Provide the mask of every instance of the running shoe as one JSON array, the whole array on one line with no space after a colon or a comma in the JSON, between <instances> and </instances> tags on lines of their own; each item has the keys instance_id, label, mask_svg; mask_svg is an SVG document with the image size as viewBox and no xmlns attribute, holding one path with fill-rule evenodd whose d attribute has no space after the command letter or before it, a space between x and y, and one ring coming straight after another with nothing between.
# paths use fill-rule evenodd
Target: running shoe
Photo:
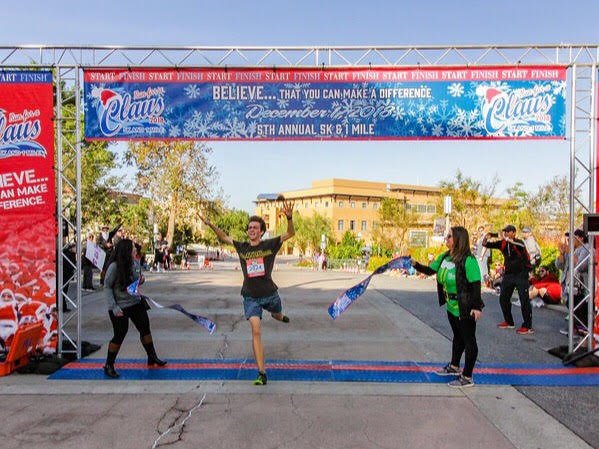
<instances>
[{"instance_id":1,"label":"running shoe","mask_svg":"<svg viewBox=\"0 0 599 449\"><path fill-rule=\"evenodd\" d=\"M529 335L534 334L535 330L531 328L527 328L523 326L516 330L517 334L524 335Z\"/></svg>"},{"instance_id":2,"label":"running shoe","mask_svg":"<svg viewBox=\"0 0 599 449\"><path fill-rule=\"evenodd\" d=\"M254 380L253 384L256 385L266 385L267 383L267 378L266 373L259 372L257 377L256 380Z\"/></svg>"},{"instance_id":3,"label":"running shoe","mask_svg":"<svg viewBox=\"0 0 599 449\"><path fill-rule=\"evenodd\" d=\"M505 321L501 321L497 326L498 328L503 329L513 329L515 328L514 324L509 324L509 323Z\"/></svg>"},{"instance_id":4,"label":"running shoe","mask_svg":"<svg viewBox=\"0 0 599 449\"><path fill-rule=\"evenodd\" d=\"M461 374L458 378L448 383L448 386L455 388L463 388L475 386L472 378L468 378L462 375Z\"/></svg>"},{"instance_id":5,"label":"running shoe","mask_svg":"<svg viewBox=\"0 0 599 449\"><path fill-rule=\"evenodd\" d=\"M443 376L458 376L461 374L461 370L458 368L456 368L449 363L448 364L435 372L436 375Z\"/></svg>"}]
</instances>

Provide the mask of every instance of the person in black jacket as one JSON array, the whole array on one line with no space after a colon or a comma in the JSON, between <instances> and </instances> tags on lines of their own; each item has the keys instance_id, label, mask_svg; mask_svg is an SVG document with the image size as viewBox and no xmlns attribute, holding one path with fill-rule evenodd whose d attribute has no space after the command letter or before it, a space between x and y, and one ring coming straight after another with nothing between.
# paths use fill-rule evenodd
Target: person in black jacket
<instances>
[{"instance_id":1,"label":"person in black jacket","mask_svg":"<svg viewBox=\"0 0 599 449\"><path fill-rule=\"evenodd\" d=\"M504 257L504 275L502 280L499 300L504 319L498 326L501 329L512 329L515 327L511 309L511 299L514 289L517 289L520 301L523 320L522 326L517 329L517 333L523 335L535 333L532 327L532 309L529 298L529 272L531 269L528 253L525 245L522 240L515 238L516 228L512 225L507 225L502 229L503 235L502 240L488 241L492 234L488 233L483 240L483 246L493 249L499 249L502 253Z\"/></svg>"},{"instance_id":2,"label":"person in black jacket","mask_svg":"<svg viewBox=\"0 0 599 449\"><path fill-rule=\"evenodd\" d=\"M439 304L447 306L447 315L453 333L451 362L435 373L442 376L459 376L454 380L447 384L452 387L469 387L474 385L472 375L478 353L478 348L476 338L476 322L480 319L484 305L481 298L481 274L477 259L471 254L468 231L460 226L452 227L446 238L446 244L448 251L440 255L428 267L412 260L412 264L416 270L427 275L431 275L436 273ZM465 351L464 369L460 372L459 368L461 357Z\"/></svg>"}]
</instances>

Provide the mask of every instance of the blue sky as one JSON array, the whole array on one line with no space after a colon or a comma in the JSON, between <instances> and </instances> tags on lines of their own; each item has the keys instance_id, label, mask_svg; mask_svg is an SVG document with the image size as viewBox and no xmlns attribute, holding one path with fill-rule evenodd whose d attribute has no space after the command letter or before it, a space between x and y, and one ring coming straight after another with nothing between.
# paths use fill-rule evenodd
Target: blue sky
<instances>
[{"instance_id":1,"label":"blue sky","mask_svg":"<svg viewBox=\"0 0 599 449\"><path fill-rule=\"evenodd\" d=\"M506 0L502 2L466 1L346 1L306 0L299 2L261 1L108 1L97 3L74 1L45 1L11 2L4 5L0 29L0 45L26 44L256 46L373 45L598 43L599 2L591 0L575 1L546 1ZM569 144L564 141L482 142L364 142L272 142L266 143L236 142L211 144L214 150L211 160L220 173L220 185L228 197L230 206L251 211L257 193L282 191L308 187L312 180L336 177L411 184L437 185L440 180L453 178L458 168L467 175L484 182L496 175L500 178L499 195L516 182L522 182L527 190L534 190L552 176L568 174Z\"/></svg>"}]
</instances>

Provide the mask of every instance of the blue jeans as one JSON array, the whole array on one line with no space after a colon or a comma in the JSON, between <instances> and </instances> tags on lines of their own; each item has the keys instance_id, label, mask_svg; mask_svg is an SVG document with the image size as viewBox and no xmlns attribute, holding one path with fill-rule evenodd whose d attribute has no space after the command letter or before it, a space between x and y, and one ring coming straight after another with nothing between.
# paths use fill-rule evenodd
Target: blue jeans
<instances>
[{"instance_id":1,"label":"blue jeans","mask_svg":"<svg viewBox=\"0 0 599 449\"><path fill-rule=\"evenodd\" d=\"M257 316L262 320L262 311L263 309L275 314L282 311L281 299L276 291L273 295L257 298L247 296L243 296L244 313L246 320L253 316Z\"/></svg>"}]
</instances>

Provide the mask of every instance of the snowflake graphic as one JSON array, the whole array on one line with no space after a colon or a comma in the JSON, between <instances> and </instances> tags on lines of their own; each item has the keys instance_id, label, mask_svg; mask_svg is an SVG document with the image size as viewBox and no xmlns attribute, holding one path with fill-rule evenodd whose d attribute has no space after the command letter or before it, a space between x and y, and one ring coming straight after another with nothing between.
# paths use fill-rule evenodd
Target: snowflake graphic
<instances>
[{"instance_id":1,"label":"snowflake graphic","mask_svg":"<svg viewBox=\"0 0 599 449\"><path fill-rule=\"evenodd\" d=\"M565 135L566 129L566 125L567 121L566 118L566 114L564 114L560 117L558 125L559 134L561 135Z\"/></svg>"},{"instance_id":2,"label":"snowflake graphic","mask_svg":"<svg viewBox=\"0 0 599 449\"><path fill-rule=\"evenodd\" d=\"M286 99L278 99L277 102L277 106L280 108L284 109L288 107L289 105L289 101Z\"/></svg>"},{"instance_id":3,"label":"snowflake graphic","mask_svg":"<svg viewBox=\"0 0 599 449\"><path fill-rule=\"evenodd\" d=\"M307 99L302 101L302 106L305 108L311 108L314 106L315 102L315 100L311 99Z\"/></svg>"},{"instance_id":4,"label":"snowflake graphic","mask_svg":"<svg viewBox=\"0 0 599 449\"><path fill-rule=\"evenodd\" d=\"M437 123L438 124L433 125L432 130L432 135L436 137L444 136L443 135L443 127L442 125Z\"/></svg>"},{"instance_id":5,"label":"snowflake graphic","mask_svg":"<svg viewBox=\"0 0 599 449\"><path fill-rule=\"evenodd\" d=\"M198 111L195 111L190 119L189 119L184 123L183 134L184 137L218 137L218 131L223 130L223 125L217 121L214 120L214 113L212 112L203 113Z\"/></svg>"},{"instance_id":6,"label":"snowflake graphic","mask_svg":"<svg viewBox=\"0 0 599 449\"><path fill-rule=\"evenodd\" d=\"M169 130L169 137L178 137L181 135L181 131L180 127L175 125L176 126L171 126Z\"/></svg>"},{"instance_id":7,"label":"snowflake graphic","mask_svg":"<svg viewBox=\"0 0 599 449\"><path fill-rule=\"evenodd\" d=\"M284 86L289 89L299 90L310 87L310 84L308 83L288 83L284 84Z\"/></svg>"},{"instance_id":8,"label":"snowflake graphic","mask_svg":"<svg viewBox=\"0 0 599 449\"><path fill-rule=\"evenodd\" d=\"M199 97L200 93L200 90L198 86L194 84L190 84L184 88L185 93L187 97L191 99L195 99Z\"/></svg>"},{"instance_id":9,"label":"snowflake graphic","mask_svg":"<svg viewBox=\"0 0 599 449\"><path fill-rule=\"evenodd\" d=\"M401 106L396 104L394 110L393 114L393 118L398 121L399 121L403 120L406 114L404 110Z\"/></svg>"},{"instance_id":10,"label":"snowflake graphic","mask_svg":"<svg viewBox=\"0 0 599 449\"><path fill-rule=\"evenodd\" d=\"M553 81L551 82L552 90L553 94L562 96L564 99L566 96L566 81L561 80L563 81Z\"/></svg>"},{"instance_id":11,"label":"snowflake graphic","mask_svg":"<svg viewBox=\"0 0 599 449\"><path fill-rule=\"evenodd\" d=\"M252 137L255 132L256 126L255 121L248 126L243 122L239 120L235 117L232 118L227 118L223 124L223 137L229 138L246 137Z\"/></svg>"},{"instance_id":12,"label":"snowflake graphic","mask_svg":"<svg viewBox=\"0 0 599 449\"><path fill-rule=\"evenodd\" d=\"M454 105L454 111L455 117L448 121L448 135L455 137L464 137L481 136L482 134L480 127L480 114L478 110L467 111Z\"/></svg>"},{"instance_id":13,"label":"snowflake graphic","mask_svg":"<svg viewBox=\"0 0 599 449\"><path fill-rule=\"evenodd\" d=\"M452 84L448 86L448 94L452 96L453 97L461 97L464 93L464 88L462 84L463 83L452 83Z\"/></svg>"}]
</instances>

